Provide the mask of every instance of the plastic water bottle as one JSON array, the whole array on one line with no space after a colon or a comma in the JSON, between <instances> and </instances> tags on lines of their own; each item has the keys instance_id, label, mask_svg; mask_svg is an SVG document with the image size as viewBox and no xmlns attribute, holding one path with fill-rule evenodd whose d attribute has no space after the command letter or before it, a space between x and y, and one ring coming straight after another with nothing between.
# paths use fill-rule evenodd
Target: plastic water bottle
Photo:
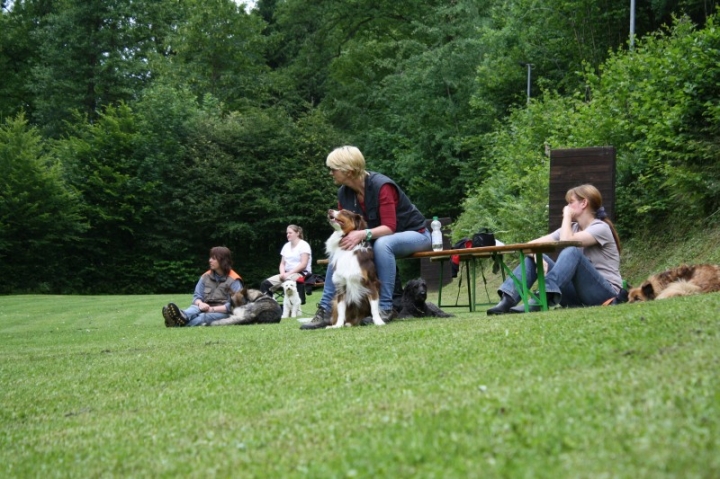
<instances>
[{"instance_id":1,"label":"plastic water bottle","mask_svg":"<svg viewBox=\"0 0 720 479\"><path fill-rule=\"evenodd\" d=\"M431 236L432 240L432 247L434 251L439 251L443 250L443 241L441 229L441 224L437 216L434 216L431 225L432 232Z\"/></svg>"}]
</instances>

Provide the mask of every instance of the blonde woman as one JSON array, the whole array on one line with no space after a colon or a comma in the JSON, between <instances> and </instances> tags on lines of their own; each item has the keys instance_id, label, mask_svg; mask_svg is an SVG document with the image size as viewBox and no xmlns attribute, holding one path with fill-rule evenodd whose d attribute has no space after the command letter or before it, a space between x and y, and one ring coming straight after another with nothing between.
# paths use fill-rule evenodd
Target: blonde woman
<instances>
[{"instance_id":1,"label":"blonde woman","mask_svg":"<svg viewBox=\"0 0 720 479\"><path fill-rule=\"evenodd\" d=\"M404 257L416 252L430 250L431 246L431 236L425 225L425 218L396 183L385 175L365 170L365 158L358 148L353 146L343 146L332 151L325 161L335 184L339 186L338 195L338 207L362 215L367 223L368 229L351 231L341 240L341 248L351 249L363 241L372 241L374 258L378 276L381 282L380 297L380 315L385 323L395 318L396 314L393 309L392 299L396 276L396 257ZM322 298L319 303L317 312L311 322L302 325L300 329L318 329L330 325L331 306L335 291L332 279L333 271L331 265L327 270Z\"/></svg>"}]
</instances>

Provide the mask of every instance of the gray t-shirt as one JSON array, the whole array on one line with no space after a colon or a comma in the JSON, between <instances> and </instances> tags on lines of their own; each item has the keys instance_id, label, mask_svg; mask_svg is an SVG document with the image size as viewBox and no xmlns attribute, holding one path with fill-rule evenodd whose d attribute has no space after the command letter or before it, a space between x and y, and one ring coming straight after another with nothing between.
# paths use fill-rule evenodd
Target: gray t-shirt
<instances>
[{"instance_id":1,"label":"gray t-shirt","mask_svg":"<svg viewBox=\"0 0 720 479\"><path fill-rule=\"evenodd\" d=\"M620 258L618 249L610 227L608 224L601 220L595 219L588 227L585 231L593 236L598 244L583 248L583 253L603 277L615 288L616 292L620 290L622 286L622 279L620 275ZM560 241L560 228L551 234L554 240ZM581 230L577 223L572 223L572 230L574 234Z\"/></svg>"}]
</instances>

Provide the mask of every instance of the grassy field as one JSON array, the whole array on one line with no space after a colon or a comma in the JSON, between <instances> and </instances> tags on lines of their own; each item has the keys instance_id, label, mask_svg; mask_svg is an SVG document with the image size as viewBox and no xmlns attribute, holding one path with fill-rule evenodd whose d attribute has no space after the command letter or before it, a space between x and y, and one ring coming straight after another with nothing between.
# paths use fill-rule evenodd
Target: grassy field
<instances>
[{"instance_id":1,"label":"grassy field","mask_svg":"<svg viewBox=\"0 0 720 479\"><path fill-rule=\"evenodd\" d=\"M169 296L0 296L0 477L430 477L718 478L720 469L720 294L633 305L557 311L495 318L453 310L457 318L397 321L386 326L300 332L296 320L284 320L280 325L212 328L164 328L159 308L171 299L186 307L190 294ZM311 315L319 295L314 293L304 311Z\"/></svg>"}]
</instances>

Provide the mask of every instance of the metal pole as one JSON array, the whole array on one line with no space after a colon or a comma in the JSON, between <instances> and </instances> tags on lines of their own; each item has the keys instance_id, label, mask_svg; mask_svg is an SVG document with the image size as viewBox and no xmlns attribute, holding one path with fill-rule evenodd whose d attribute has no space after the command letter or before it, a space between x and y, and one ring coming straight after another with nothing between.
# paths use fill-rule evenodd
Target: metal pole
<instances>
[{"instance_id":1,"label":"metal pole","mask_svg":"<svg viewBox=\"0 0 720 479\"><path fill-rule=\"evenodd\" d=\"M527 103L529 106L531 95L531 74L532 64L528 63L527 64Z\"/></svg>"},{"instance_id":2,"label":"metal pole","mask_svg":"<svg viewBox=\"0 0 720 479\"><path fill-rule=\"evenodd\" d=\"M629 45L631 51L634 49L635 24L635 0L631 0L630 5L630 41Z\"/></svg>"},{"instance_id":3,"label":"metal pole","mask_svg":"<svg viewBox=\"0 0 720 479\"><path fill-rule=\"evenodd\" d=\"M520 67L521 66L526 66L527 68L527 103L529 106L531 95L531 72L533 64L524 62L519 62Z\"/></svg>"}]
</instances>

